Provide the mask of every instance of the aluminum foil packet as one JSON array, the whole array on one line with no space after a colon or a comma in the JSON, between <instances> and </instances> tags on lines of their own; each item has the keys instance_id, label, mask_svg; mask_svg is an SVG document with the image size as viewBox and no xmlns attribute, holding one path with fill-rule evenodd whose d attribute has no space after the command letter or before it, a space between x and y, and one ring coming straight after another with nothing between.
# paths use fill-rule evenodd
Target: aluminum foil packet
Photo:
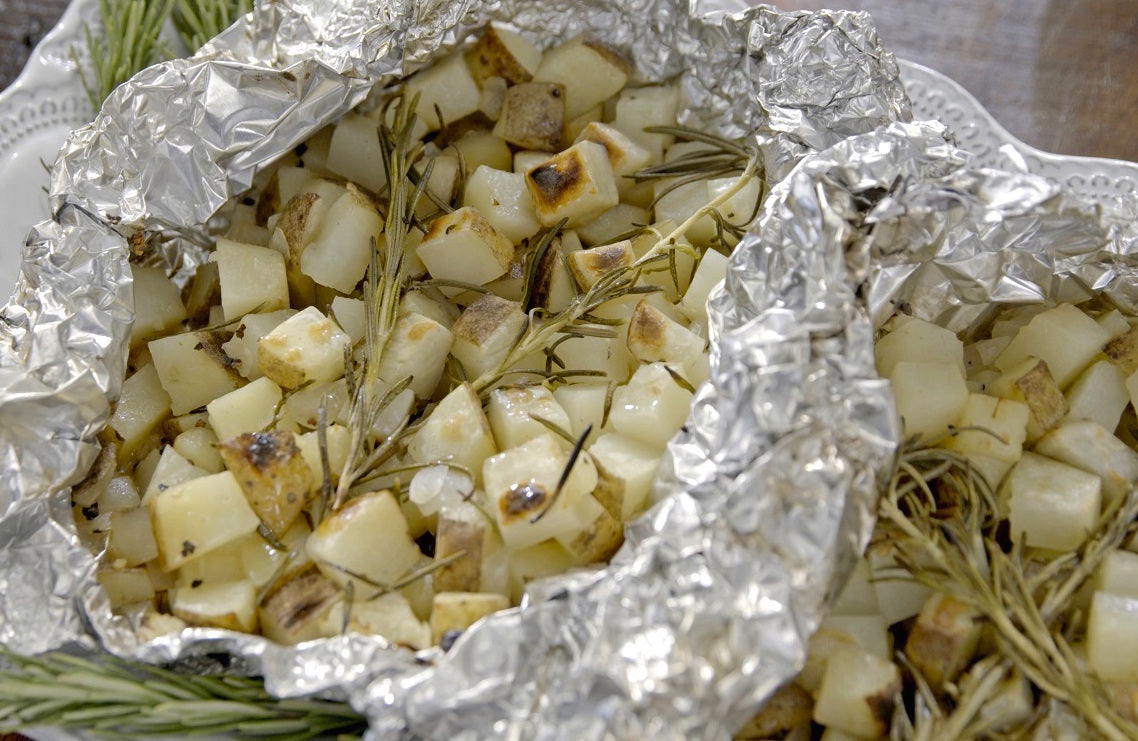
<instances>
[{"instance_id":1,"label":"aluminum foil packet","mask_svg":"<svg viewBox=\"0 0 1138 741\"><path fill-rule=\"evenodd\" d=\"M79 641L128 658L157 663L224 655L232 669L264 675L268 690L281 697L313 695L346 699L370 717L374 737L694 738L727 736L798 670L826 600L869 537L877 478L890 460L898 435L886 386L873 374L871 325L846 277L840 255L818 253L810 242L774 247L765 233L780 234L769 218L739 245L726 289L713 304L712 383L701 389L686 432L670 446L652 509L628 528L626 544L609 567L533 584L522 607L493 615L464 633L448 652L392 650L381 638L349 635L286 648L254 636L194 627L173 633L111 612L93 577L95 561L75 540L67 487L82 479L97 453L96 436L122 383L131 315L128 255L141 246L176 276L186 276L207 254L210 221L228 200L249 188L257 171L362 101L372 87L418 69L491 21L505 22L544 46L584 31L613 46L636 62L636 83L678 78L687 104L684 120L753 141L764 154L768 185L786 173L805 155L910 115L896 65L863 13L779 13L767 7L711 15L673 0L441 2L334 0L281 0L266 3L191 58L146 69L111 95L94 123L72 135L53 168L51 198L56 218L29 236L21 282L0 323L0 440L5 501L0 523L0 641L19 652L38 652Z\"/></svg>"}]
</instances>

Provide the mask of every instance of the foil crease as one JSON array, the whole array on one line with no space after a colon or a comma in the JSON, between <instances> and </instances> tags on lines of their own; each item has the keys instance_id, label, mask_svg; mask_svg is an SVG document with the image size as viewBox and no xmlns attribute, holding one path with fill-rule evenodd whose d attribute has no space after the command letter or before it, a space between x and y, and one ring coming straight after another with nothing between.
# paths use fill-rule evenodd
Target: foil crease
<instances>
[{"instance_id":1,"label":"foil crease","mask_svg":"<svg viewBox=\"0 0 1138 741\"><path fill-rule=\"evenodd\" d=\"M0 439L7 510L0 520L0 639L17 651L34 652L95 638L103 648L134 660L199 664L208 656L228 653L231 669L261 674L274 695L341 697L369 715L373 737L533 738L718 737L731 733L798 667L826 597L869 536L875 476L892 452L896 436L888 395L872 375L871 327L845 284L840 260L797 242L784 259L770 256L765 230L777 231L771 218L742 242L733 261L729 291L714 307L714 385L702 389L685 435L672 444L653 509L628 527L627 543L608 568L533 584L522 607L496 614L465 633L447 653L393 650L379 637L346 636L285 648L257 637L195 627L168 634L162 622L112 613L93 577L95 561L75 539L66 487L84 476L122 380L131 314L129 251L136 250L182 279L204 258L210 222L229 199L250 188L258 171L363 100L373 85L415 70L492 20L508 23L539 42L586 31L636 60L638 83L678 77L688 104L683 120L751 138L765 155L768 186L806 154L909 115L896 64L863 13L785 13L763 8L705 18L675 0L450 2L282 0L266 2L191 58L146 69L112 95L93 124L72 134L53 168L50 197L56 218L30 235L20 284L0 323Z\"/></svg>"}]
</instances>

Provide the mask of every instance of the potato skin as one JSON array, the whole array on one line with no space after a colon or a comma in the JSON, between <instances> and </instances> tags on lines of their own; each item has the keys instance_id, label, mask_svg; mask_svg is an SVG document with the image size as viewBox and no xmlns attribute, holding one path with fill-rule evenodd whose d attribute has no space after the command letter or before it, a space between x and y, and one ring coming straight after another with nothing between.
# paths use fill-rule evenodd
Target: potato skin
<instances>
[{"instance_id":1,"label":"potato skin","mask_svg":"<svg viewBox=\"0 0 1138 741\"><path fill-rule=\"evenodd\" d=\"M290 431L244 433L233 439L220 442L218 446L221 457L226 466L235 476L252 508L275 537L282 537L311 498L315 485L315 479Z\"/></svg>"}]
</instances>

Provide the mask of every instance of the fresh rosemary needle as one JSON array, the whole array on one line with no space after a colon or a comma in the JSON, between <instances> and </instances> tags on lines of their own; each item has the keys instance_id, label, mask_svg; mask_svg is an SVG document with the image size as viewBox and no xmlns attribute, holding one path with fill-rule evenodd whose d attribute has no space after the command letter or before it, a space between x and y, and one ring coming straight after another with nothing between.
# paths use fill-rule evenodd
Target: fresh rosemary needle
<instances>
[{"instance_id":1,"label":"fresh rosemary needle","mask_svg":"<svg viewBox=\"0 0 1138 741\"><path fill-rule=\"evenodd\" d=\"M188 49L196 50L226 29L240 17L250 12L252 8L252 0L177 0L173 8L172 17L175 28Z\"/></svg>"}]
</instances>

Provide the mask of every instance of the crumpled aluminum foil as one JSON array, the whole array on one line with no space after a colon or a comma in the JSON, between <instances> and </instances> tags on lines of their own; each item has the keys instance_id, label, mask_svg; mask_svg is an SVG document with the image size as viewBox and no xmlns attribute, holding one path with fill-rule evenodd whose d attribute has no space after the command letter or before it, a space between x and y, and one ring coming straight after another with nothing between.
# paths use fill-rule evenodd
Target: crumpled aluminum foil
<instances>
[{"instance_id":1,"label":"crumpled aluminum foil","mask_svg":"<svg viewBox=\"0 0 1138 741\"><path fill-rule=\"evenodd\" d=\"M673 444L658 486L656 507L629 527L626 545L608 568L533 584L522 608L496 614L465 633L448 653L393 651L380 639L346 635L291 648L221 630L191 629L162 637L130 616L113 616L93 577L94 559L75 542L65 487L82 478L98 450L93 439L121 385L130 315L127 240L148 241L169 269L185 274L203 258L207 223L228 199L249 187L257 170L363 100L372 85L414 70L491 20L508 22L541 42L586 31L635 58L640 82L680 77L689 105L685 118L728 134L748 135L762 148L772 183L804 155L909 114L896 66L863 13L790 13L760 7L737 16L698 17L674 0L495 2L281 0L265 3L194 57L152 67L112 94L95 123L73 134L53 169L51 196L57 219L32 234L21 283L0 327L0 449L9 504L0 521L0 640L18 652L37 652L91 637L118 655L150 662L183 661L226 652L239 670L263 674L274 695L345 697L372 719L372 736L593 738L655 736L663 738L720 737L735 729L803 662L805 640L817 625L824 600L868 538L875 480L897 443L892 408L884 385L873 378L871 327L845 283L841 261L798 242L770 266L768 240L751 234L738 249L728 293L712 307L714 386L702 389L686 434Z\"/></svg>"}]
</instances>

